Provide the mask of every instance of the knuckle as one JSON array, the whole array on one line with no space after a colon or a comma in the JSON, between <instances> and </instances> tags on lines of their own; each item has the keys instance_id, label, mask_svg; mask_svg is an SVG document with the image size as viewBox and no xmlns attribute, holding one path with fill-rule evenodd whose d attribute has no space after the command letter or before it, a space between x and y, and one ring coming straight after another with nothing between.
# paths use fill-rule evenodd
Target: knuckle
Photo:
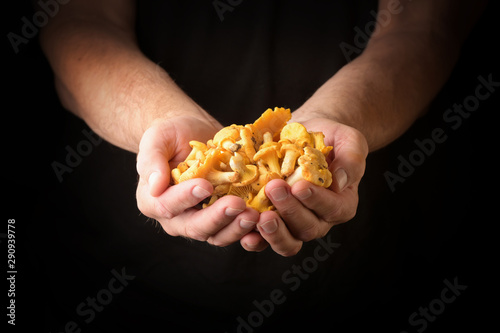
<instances>
[{"instance_id":1,"label":"knuckle","mask_svg":"<svg viewBox=\"0 0 500 333\"><path fill-rule=\"evenodd\" d=\"M152 198L147 192L147 188L143 184L139 184L136 193L136 197L137 207L141 213L151 218L163 218L170 219L175 216L163 202L158 198Z\"/></svg>"},{"instance_id":2,"label":"knuckle","mask_svg":"<svg viewBox=\"0 0 500 333\"><path fill-rule=\"evenodd\" d=\"M300 205L291 205L281 209L278 208L279 213L283 219L284 220L292 219L297 217L299 215L301 207Z\"/></svg>"},{"instance_id":3,"label":"knuckle","mask_svg":"<svg viewBox=\"0 0 500 333\"><path fill-rule=\"evenodd\" d=\"M299 231L296 235L294 235L296 238L304 242L306 242L315 239L319 237L319 228L317 224L318 223L313 223L304 229Z\"/></svg>"},{"instance_id":4,"label":"knuckle","mask_svg":"<svg viewBox=\"0 0 500 333\"><path fill-rule=\"evenodd\" d=\"M339 205L326 216L325 221L332 224L337 224L344 223L354 218L357 212L357 200L354 202L345 203L344 201L339 201Z\"/></svg>"},{"instance_id":5,"label":"knuckle","mask_svg":"<svg viewBox=\"0 0 500 333\"><path fill-rule=\"evenodd\" d=\"M153 208L156 215L159 216L169 219L173 218L175 216L174 215L159 199L155 199L153 202Z\"/></svg>"},{"instance_id":6,"label":"knuckle","mask_svg":"<svg viewBox=\"0 0 500 333\"><path fill-rule=\"evenodd\" d=\"M339 222L344 214L344 204L342 200L339 200L336 207L334 207L323 216L323 220L331 224L339 223Z\"/></svg>"},{"instance_id":7,"label":"knuckle","mask_svg":"<svg viewBox=\"0 0 500 333\"><path fill-rule=\"evenodd\" d=\"M145 154L141 152L139 152L137 156L136 163L136 170L138 174L141 178L147 179L147 174L150 169L150 163L149 159L144 156Z\"/></svg>"},{"instance_id":8,"label":"knuckle","mask_svg":"<svg viewBox=\"0 0 500 333\"><path fill-rule=\"evenodd\" d=\"M152 217L149 213L147 208L143 202L142 200L137 200L137 207L141 213L145 215L145 216Z\"/></svg>"},{"instance_id":9,"label":"knuckle","mask_svg":"<svg viewBox=\"0 0 500 333\"><path fill-rule=\"evenodd\" d=\"M279 254L284 257L289 257L294 256L301 250L302 246L302 242L301 242L296 245L278 252L278 254Z\"/></svg>"},{"instance_id":10,"label":"knuckle","mask_svg":"<svg viewBox=\"0 0 500 333\"><path fill-rule=\"evenodd\" d=\"M324 228L320 228L316 238L314 239L317 239L325 237L328 233L333 225L331 224L326 224L326 227Z\"/></svg>"},{"instance_id":11,"label":"knuckle","mask_svg":"<svg viewBox=\"0 0 500 333\"><path fill-rule=\"evenodd\" d=\"M357 210L355 209L349 209L345 214L338 222L339 223L344 223L349 221L355 217L357 212Z\"/></svg>"},{"instance_id":12,"label":"knuckle","mask_svg":"<svg viewBox=\"0 0 500 333\"><path fill-rule=\"evenodd\" d=\"M207 241L210 236L205 233L202 232L196 227L191 223L187 223L185 229L185 233L184 231L185 236L191 239L197 240L200 241Z\"/></svg>"}]
</instances>

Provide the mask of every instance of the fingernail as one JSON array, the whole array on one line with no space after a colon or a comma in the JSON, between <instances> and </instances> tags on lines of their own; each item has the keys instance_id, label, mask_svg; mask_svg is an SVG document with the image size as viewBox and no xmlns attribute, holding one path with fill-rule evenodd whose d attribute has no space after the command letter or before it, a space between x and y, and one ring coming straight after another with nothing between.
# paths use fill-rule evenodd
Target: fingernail
<instances>
[{"instance_id":1,"label":"fingernail","mask_svg":"<svg viewBox=\"0 0 500 333\"><path fill-rule=\"evenodd\" d=\"M270 191L270 194L273 200L276 201L281 201L287 198L288 197L288 193L286 189L283 187L278 187Z\"/></svg>"},{"instance_id":2,"label":"fingernail","mask_svg":"<svg viewBox=\"0 0 500 333\"><path fill-rule=\"evenodd\" d=\"M236 209L229 207L225 209L225 215L228 216L232 217L236 216L242 212L244 210L238 209Z\"/></svg>"},{"instance_id":3,"label":"fingernail","mask_svg":"<svg viewBox=\"0 0 500 333\"><path fill-rule=\"evenodd\" d=\"M262 228L264 232L268 233L272 233L276 231L278 227L277 223L275 219L268 221L262 224L261 223L261 228Z\"/></svg>"},{"instance_id":4,"label":"fingernail","mask_svg":"<svg viewBox=\"0 0 500 333\"><path fill-rule=\"evenodd\" d=\"M199 186L195 186L192 191L192 195L199 199L203 199L209 196L210 194L210 192Z\"/></svg>"},{"instance_id":5,"label":"fingernail","mask_svg":"<svg viewBox=\"0 0 500 333\"><path fill-rule=\"evenodd\" d=\"M311 189L307 188L307 189L302 190L295 194L294 196L300 200L303 200L309 198L312 194L312 193Z\"/></svg>"},{"instance_id":6,"label":"fingernail","mask_svg":"<svg viewBox=\"0 0 500 333\"><path fill-rule=\"evenodd\" d=\"M148 182L149 186L153 186L153 184L157 182L158 178L161 176L160 172L156 171L152 173L151 173L148 179Z\"/></svg>"},{"instance_id":7,"label":"fingernail","mask_svg":"<svg viewBox=\"0 0 500 333\"><path fill-rule=\"evenodd\" d=\"M339 170L335 171L335 178L336 178L339 189L341 191L343 190L347 182L347 174L344 169L337 169Z\"/></svg>"},{"instance_id":8,"label":"fingernail","mask_svg":"<svg viewBox=\"0 0 500 333\"><path fill-rule=\"evenodd\" d=\"M240 227L244 229L253 229L256 224L257 223L253 221L243 220L243 218L240 222Z\"/></svg>"}]
</instances>

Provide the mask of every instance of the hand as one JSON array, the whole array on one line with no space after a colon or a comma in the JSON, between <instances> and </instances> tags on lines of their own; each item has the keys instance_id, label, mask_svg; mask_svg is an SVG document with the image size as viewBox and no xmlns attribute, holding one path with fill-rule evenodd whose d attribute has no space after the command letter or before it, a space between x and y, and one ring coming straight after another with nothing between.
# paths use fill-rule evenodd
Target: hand
<instances>
[{"instance_id":1,"label":"hand","mask_svg":"<svg viewBox=\"0 0 500 333\"><path fill-rule=\"evenodd\" d=\"M213 191L212 185L205 179L192 179L170 187L170 171L186 158L190 151L189 140L196 140L205 142L212 137L222 126L214 120L203 120L193 117L178 117L172 119L156 121L143 135L139 147L139 152L137 158L137 170L140 177L136 193L138 206L141 212L147 216L156 219L168 234L174 236L182 236L201 241L205 241L218 246L225 246L239 240L254 228L258 220L259 214L255 210L247 208L243 199L233 196L225 196L209 207L202 209L195 208L202 200L210 196Z\"/></svg>"},{"instance_id":2,"label":"hand","mask_svg":"<svg viewBox=\"0 0 500 333\"><path fill-rule=\"evenodd\" d=\"M285 256L295 255L302 247L303 242L308 241L325 236L334 225L348 221L354 217L358 203L358 185L364 173L368 147L365 137L354 128L326 119L318 118L300 122L310 131L322 131L325 135L325 143L334 147L329 159L329 169L332 173L334 179L329 189L317 186L307 181L299 181L291 187L284 181L279 179L270 181L264 190L278 211L268 211L261 214L257 225L260 235L253 233L244 236L241 241L242 246L248 250L259 251L266 247L267 242L277 254Z\"/></svg>"}]
</instances>

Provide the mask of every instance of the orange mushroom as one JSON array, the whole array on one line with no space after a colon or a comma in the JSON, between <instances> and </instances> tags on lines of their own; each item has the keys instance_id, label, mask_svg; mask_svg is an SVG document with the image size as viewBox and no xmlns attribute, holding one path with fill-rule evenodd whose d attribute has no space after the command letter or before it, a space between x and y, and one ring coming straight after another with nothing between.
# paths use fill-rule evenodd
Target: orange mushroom
<instances>
[{"instance_id":1,"label":"orange mushroom","mask_svg":"<svg viewBox=\"0 0 500 333\"><path fill-rule=\"evenodd\" d=\"M291 118L291 114L290 109L281 108L275 107L274 111L270 108L265 111L254 123L254 127L262 133L269 132L273 135L273 140L278 140L280 133L282 129Z\"/></svg>"},{"instance_id":2,"label":"orange mushroom","mask_svg":"<svg viewBox=\"0 0 500 333\"><path fill-rule=\"evenodd\" d=\"M245 165L242 155L238 153L234 153L234 156L230 160L230 166L232 170L238 174L238 181L231 184L236 187L248 185L255 181L259 175L257 166L253 165Z\"/></svg>"},{"instance_id":3,"label":"orange mushroom","mask_svg":"<svg viewBox=\"0 0 500 333\"><path fill-rule=\"evenodd\" d=\"M315 148L321 151L325 156L325 158L328 154L333 148L332 146L326 146L324 142L324 134L321 132L309 132L310 135L314 143L314 148Z\"/></svg>"},{"instance_id":4,"label":"orange mushroom","mask_svg":"<svg viewBox=\"0 0 500 333\"><path fill-rule=\"evenodd\" d=\"M281 168L279 162L279 158L281 157L280 146L278 142L272 141L272 136L270 132L266 132L263 137L264 137L264 142L254 156L254 160L257 161L262 160L262 162L266 164L271 171L279 175L281 174Z\"/></svg>"},{"instance_id":5,"label":"orange mushroom","mask_svg":"<svg viewBox=\"0 0 500 333\"><path fill-rule=\"evenodd\" d=\"M328 168L328 166L325 157L322 152L315 148L311 147L304 147L304 154L298 160L299 167L288 177L284 180L291 186L301 179L306 180L316 185L328 188L332 182L332 175Z\"/></svg>"},{"instance_id":6,"label":"orange mushroom","mask_svg":"<svg viewBox=\"0 0 500 333\"><path fill-rule=\"evenodd\" d=\"M214 187L214 191L208 202L204 203L203 207L209 206L224 195L235 195L244 199L248 207L253 208L260 212L275 209L265 193L265 186L270 180L280 178L292 185L300 179L304 179L320 186L329 187L332 182L332 176L328 168L326 157L332 148L324 144L324 135L320 132L310 132L300 123L287 123L291 118L290 109L276 108L265 111L254 123L243 126L234 124L223 128L216 133L214 137L205 144L194 140L189 142L192 149L187 158L171 171L172 179L175 184L193 178L206 178Z\"/></svg>"},{"instance_id":7,"label":"orange mushroom","mask_svg":"<svg viewBox=\"0 0 500 333\"><path fill-rule=\"evenodd\" d=\"M203 164L199 161L191 166L179 177L179 182L194 178L204 178L208 180L213 186L220 185L226 183L232 183L238 181L239 176L235 171L230 172L222 171L219 169L221 161L219 156L223 156L224 152L219 148L217 148L210 151L208 155L207 155Z\"/></svg>"}]
</instances>

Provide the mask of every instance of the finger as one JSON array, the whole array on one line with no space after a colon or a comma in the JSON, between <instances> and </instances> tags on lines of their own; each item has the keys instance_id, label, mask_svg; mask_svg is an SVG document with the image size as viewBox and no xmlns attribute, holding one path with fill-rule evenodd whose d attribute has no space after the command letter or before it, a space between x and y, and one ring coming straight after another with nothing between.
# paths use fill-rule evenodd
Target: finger
<instances>
[{"instance_id":1,"label":"finger","mask_svg":"<svg viewBox=\"0 0 500 333\"><path fill-rule=\"evenodd\" d=\"M144 133L139 146L139 152L137 156L137 171L140 177L148 186L150 195L157 197L167 189L170 181L170 170L168 162L173 153L170 143L175 142L175 138L165 137L166 136L174 135L174 131L165 130L165 125L160 126L152 126Z\"/></svg>"},{"instance_id":2,"label":"finger","mask_svg":"<svg viewBox=\"0 0 500 333\"><path fill-rule=\"evenodd\" d=\"M285 181L277 179L269 182L266 186L266 194L270 199L293 236L302 241L309 241L323 236L329 229L331 227L320 221L316 215L308 208L301 204L301 203L297 198L292 195L290 186Z\"/></svg>"},{"instance_id":3,"label":"finger","mask_svg":"<svg viewBox=\"0 0 500 333\"><path fill-rule=\"evenodd\" d=\"M333 180L331 188L337 193L341 192L346 188L353 185L357 185L363 176L365 169L366 159L368 152L368 146L364 137L360 132L352 128L346 128L349 130L349 134L342 138L342 145L334 146L334 159L329 168L332 173ZM342 137L342 132L337 136Z\"/></svg>"},{"instance_id":4,"label":"finger","mask_svg":"<svg viewBox=\"0 0 500 333\"><path fill-rule=\"evenodd\" d=\"M339 194L323 187L315 186L309 182L305 181L300 181L295 183L291 190L291 194L300 201L301 205L314 213L327 228L320 228L319 237L323 237L332 225L341 223L351 220L355 215L359 199L357 193L357 186L348 187ZM289 225L289 228L294 228Z\"/></svg>"},{"instance_id":5,"label":"finger","mask_svg":"<svg viewBox=\"0 0 500 333\"><path fill-rule=\"evenodd\" d=\"M258 231L252 231L242 237L240 241L241 246L247 251L254 252L260 252L266 249L269 245L267 242Z\"/></svg>"},{"instance_id":6,"label":"finger","mask_svg":"<svg viewBox=\"0 0 500 333\"><path fill-rule=\"evenodd\" d=\"M137 201L139 210L147 216L157 219L171 219L183 212L187 209L195 206L212 193L213 189L212 185L207 180L198 178L186 181L174 186L168 187L160 196L156 197L151 196L149 186L146 182L141 179L137 189Z\"/></svg>"},{"instance_id":7,"label":"finger","mask_svg":"<svg viewBox=\"0 0 500 333\"><path fill-rule=\"evenodd\" d=\"M207 242L213 245L218 246L226 246L240 240L243 236L254 230L259 219L259 215L257 211L253 209L247 208L244 211L237 215L237 217L230 223L217 232L212 236L208 238Z\"/></svg>"},{"instance_id":8,"label":"finger","mask_svg":"<svg viewBox=\"0 0 500 333\"><path fill-rule=\"evenodd\" d=\"M236 219L238 215L246 209L246 205L243 199L233 196L226 196L216 201L213 205L200 210L192 208L189 209L171 219L159 220L167 233L173 236L182 236L201 241L206 241L216 233Z\"/></svg>"},{"instance_id":9,"label":"finger","mask_svg":"<svg viewBox=\"0 0 500 333\"><path fill-rule=\"evenodd\" d=\"M292 256L298 253L302 246L302 241L294 238L281 218L277 214L275 211L266 211L261 214L259 222L257 225L259 231L262 236L269 244L275 252L285 257Z\"/></svg>"}]
</instances>

